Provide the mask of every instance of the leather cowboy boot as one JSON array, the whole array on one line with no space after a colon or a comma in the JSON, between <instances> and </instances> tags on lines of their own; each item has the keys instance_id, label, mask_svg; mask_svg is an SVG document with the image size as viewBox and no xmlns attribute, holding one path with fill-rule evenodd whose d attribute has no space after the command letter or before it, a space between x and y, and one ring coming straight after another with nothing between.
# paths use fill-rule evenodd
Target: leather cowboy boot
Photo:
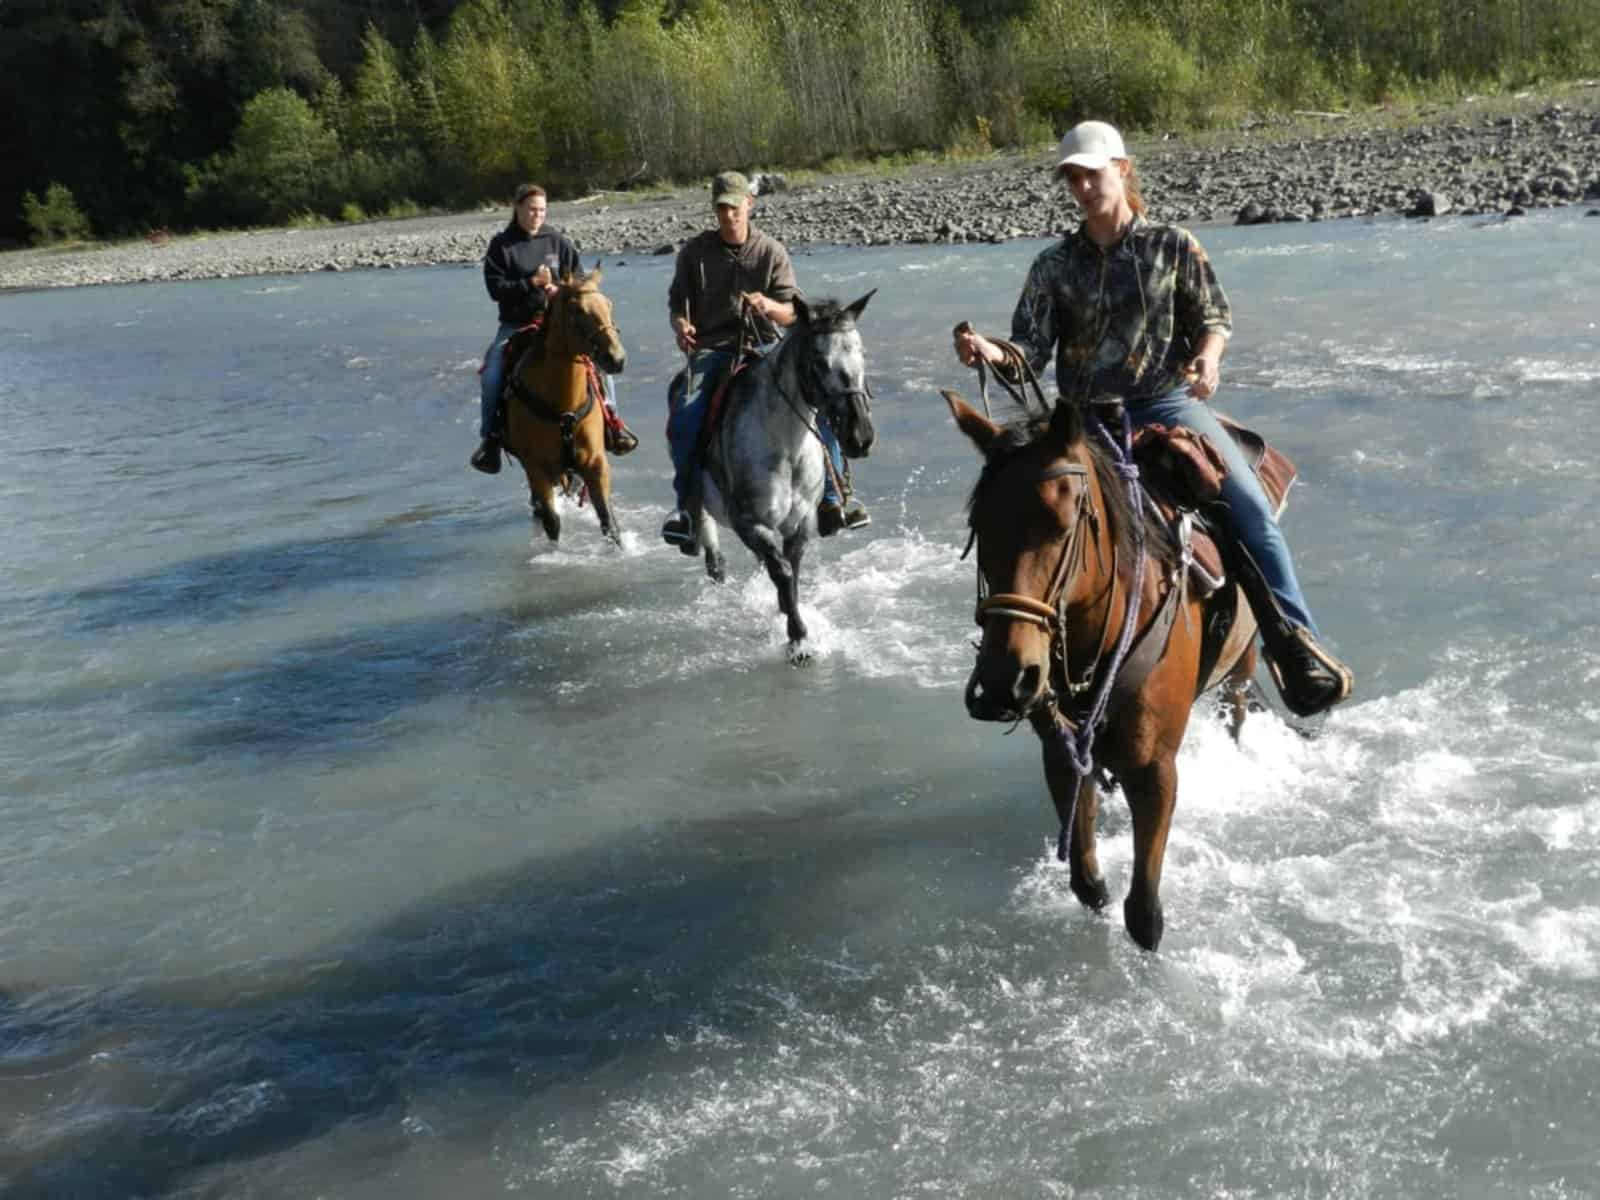
<instances>
[{"instance_id":1,"label":"leather cowboy boot","mask_svg":"<svg viewBox=\"0 0 1600 1200\"><path fill-rule=\"evenodd\" d=\"M817 511L818 531L820 537L829 537L843 529L857 529L869 525L872 519L863 504L852 496L842 505L836 501L825 499L820 503Z\"/></svg>"},{"instance_id":2,"label":"leather cowboy boot","mask_svg":"<svg viewBox=\"0 0 1600 1200\"><path fill-rule=\"evenodd\" d=\"M638 449L638 435L631 429L623 424L620 417L614 426L610 421L606 421L605 432L605 452L616 458L622 458L622 455Z\"/></svg>"},{"instance_id":3,"label":"leather cowboy boot","mask_svg":"<svg viewBox=\"0 0 1600 1200\"><path fill-rule=\"evenodd\" d=\"M1353 690L1353 675L1349 669L1319 644L1312 632L1283 616L1258 565L1246 549L1231 539L1223 539L1229 568L1244 591L1259 628L1270 671L1284 703L1294 715L1304 718L1316 715L1347 699Z\"/></svg>"},{"instance_id":4,"label":"leather cowboy boot","mask_svg":"<svg viewBox=\"0 0 1600 1200\"><path fill-rule=\"evenodd\" d=\"M500 443L497 437L489 436L481 439L478 447L470 458L470 466L486 474L497 474L501 469L502 464Z\"/></svg>"},{"instance_id":5,"label":"leather cowboy boot","mask_svg":"<svg viewBox=\"0 0 1600 1200\"><path fill-rule=\"evenodd\" d=\"M638 438L615 413L608 410L604 426L604 447L606 452L616 457L625 456L638 446Z\"/></svg>"}]
</instances>

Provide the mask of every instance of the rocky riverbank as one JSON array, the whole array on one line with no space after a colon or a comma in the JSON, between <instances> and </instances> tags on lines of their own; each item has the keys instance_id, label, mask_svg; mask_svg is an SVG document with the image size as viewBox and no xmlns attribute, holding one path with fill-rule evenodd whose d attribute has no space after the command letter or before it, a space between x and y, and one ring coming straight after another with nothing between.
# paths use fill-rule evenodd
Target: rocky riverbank
<instances>
[{"instance_id":1,"label":"rocky riverbank","mask_svg":"<svg viewBox=\"0 0 1600 1200\"><path fill-rule=\"evenodd\" d=\"M1331 219L1372 214L1520 213L1535 207L1585 202L1600 205L1600 85L1588 81L1541 94L1465 101L1404 114L1389 112L1303 114L1190 137L1134 138L1130 143L1154 217L1195 225ZM1050 176L1051 154L1040 153L909 168L896 172L783 179L768 175L756 222L789 245L991 242L1056 234L1073 223L1070 200ZM475 262L508 211L497 211L325 227L198 235L78 249L17 251L0 255L0 288L38 288ZM552 204L551 217L590 255L666 254L710 223L709 200L703 187L648 197L609 194Z\"/></svg>"}]
</instances>

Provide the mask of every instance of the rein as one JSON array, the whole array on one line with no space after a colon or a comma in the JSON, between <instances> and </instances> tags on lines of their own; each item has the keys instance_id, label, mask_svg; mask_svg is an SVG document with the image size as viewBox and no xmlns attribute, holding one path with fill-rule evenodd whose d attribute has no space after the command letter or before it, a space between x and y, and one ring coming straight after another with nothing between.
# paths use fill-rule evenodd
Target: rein
<instances>
[{"instance_id":1,"label":"rein","mask_svg":"<svg viewBox=\"0 0 1600 1200\"><path fill-rule=\"evenodd\" d=\"M1004 363L992 369L996 379L1024 414L1029 414L1035 403L1040 415L1048 415L1052 409L1045 399L1037 375L1020 349L1010 342L992 337L991 342L998 347L1004 357ZM988 377L992 368L980 355L973 364L977 371L979 383L979 393L986 417L993 421L993 413L988 396ZM953 328L956 335L975 332L970 321L963 320Z\"/></svg>"}]
</instances>

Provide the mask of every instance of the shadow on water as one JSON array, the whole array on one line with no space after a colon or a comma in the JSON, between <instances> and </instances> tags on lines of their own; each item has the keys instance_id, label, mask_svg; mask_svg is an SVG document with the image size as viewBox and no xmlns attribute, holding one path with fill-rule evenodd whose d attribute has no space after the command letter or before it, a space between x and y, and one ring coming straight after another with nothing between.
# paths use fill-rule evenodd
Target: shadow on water
<instances>
[{"instance_id":1,"label":"shadow on water","mask_svg":"<svg viewBox=\"0 0 1600 1200\"><path fill-rule=\"evenodd\" d=\"M586 678L594 667L588 647L565 638L528 636L616 598L619 584L600 572L591 579L570 581L561 593L532 595L502 605L374 624L365 613L352 613L350 630L274 648L268 658L215 670L170 675L137 688L137 712L155 719L162 732L143 745L124 770L194 764L197 754L219 766L229 754L248 761L264 756L300 756L336 746L342 762L392 749L393 719L443 699L495 692L536 705L550 699L538 679ZM77 683L0 705L0 718L8 711L75 713L118 700L99 683Z\"/></svg>"},{"instance_id":2,"label":"shadow on water","mask_svg":"<svg viewBox=\"0 0 1600 1200\"><path fill-rule=\"evenodd\" d=\"M357 532L300 540L289 540L198 556L115 581L42 598L47 611L67 609L82 632L102 632L134 624L176 619L188 622L229 621L267 603L337 585L404 582L460 555L463 541L483 531L527 523L526 513L515 516L502 509L470 514L428 507L395 514Z\"/></svg>"},{"instance_id":3,"label":"shadow on water","mask_svg":"<svg viewBox=\"0 0 1600 1200\"><path fill-rule=\"evenodd\" d=\"M581 1090L599 1072L647 1073L672 1037L691 1037L709 1019L725 1034L759 1036L769 1015L736 994L766 957L818 937L836 945L842 915L829 890L885 852L885 839L912 840L935 856L957 854L973 834L970 820L958 813L932 813L877 826L819 812L810 819L688 825L555 859L539 859L429 899L347 944L329 946L298 962L256 965L182 983L137 984L96 994L61 988L0 998L0 1076L17 1114L45 1111L52 1131L29 1138L24 1120L0 1144L0 1192L17 1200L160 1195L227 1175L230 1166L293 1149L337 1130L375 1140L380 1159L402 1153L415 1106L476 1098L494 1114L555 1088ZM108 1097L105 1077L122 1073L121 1093Z\"/></svg>"}]
</instances>

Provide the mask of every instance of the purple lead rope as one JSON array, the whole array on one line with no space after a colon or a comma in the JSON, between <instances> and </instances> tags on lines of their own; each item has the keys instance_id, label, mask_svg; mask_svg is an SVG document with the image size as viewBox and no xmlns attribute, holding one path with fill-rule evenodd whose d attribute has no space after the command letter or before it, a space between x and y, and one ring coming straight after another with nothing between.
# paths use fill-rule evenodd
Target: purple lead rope
<instances>
[{"instance_id":1,"label":"purple lead rope","mask_svg":"<svg viewBox=\"0 0 1600 1200\"><path fill-rule=\"evenodd\" d=\"M1094 769L1093 744L1109 703L1116 679L1131 644L1137 623L1138 599L1141 595L1145 563L1142 506L1138 467L1132 457L1132 424L1125 408L1121 412L1121 443L1114 438L1096 414L1090 413L1096 435L1107 445L1114 459L1116 472L1127 485L1133 514L1134 565L1133 582L1116 647L1088 713L1074 733L1057 725L1057 736L1081 785ZM1057 860L1066 861L1071 826L1075 818L1078 790L1075 786L1068 818L1063 824L1058 843Z\"/></svg>"}]
</instances>

